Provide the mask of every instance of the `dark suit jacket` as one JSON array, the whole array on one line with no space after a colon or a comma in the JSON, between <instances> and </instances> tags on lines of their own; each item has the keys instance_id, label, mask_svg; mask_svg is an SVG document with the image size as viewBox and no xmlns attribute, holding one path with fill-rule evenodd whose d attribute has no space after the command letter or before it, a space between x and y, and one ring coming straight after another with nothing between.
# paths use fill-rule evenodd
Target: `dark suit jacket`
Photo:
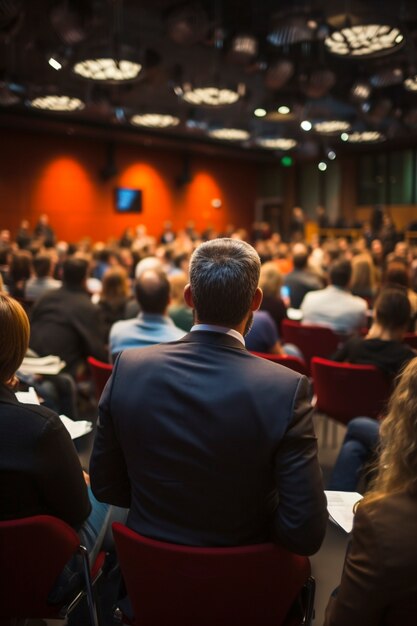
<instances>
[{"instance_id":1,"label":"dark suit jacket","mask_svg":"<svg viewBox=\"0 0 417 626\"><path fill-rule=\"evenodd\" d=\"M45 293L36 303L31 312L31 332L30 347L41 356L52 354L60 357L67 365L66 370L75 375L78 365L85 361L87 356L92 356L103 361L107 361L108 355L105 346L105 332L104 321L100 309L92 303L87 292L81 289L71 289L64 286L58 289Z\"/></svg>"},{"instance_id":2,"label":"dark suit jacket","mask_svg":"<svg viewBox=\"0 0 417 626\"><path fill-rule=\"evenodd\" d=\"M19 403L12 391L0 384L0 519L15 519L40 514L47 514L56 516L75 527L79 526L88 516L91 508L86 487L77 453L68 433L57 415L48 409L40 406Z\"/></svg>"},{"instance_id":3,"label":"dark suit jacket","mask_svg":"<svg viewBox=\"0 0 417 626\"><path fill-rule=\"evenodd\" d=\"M293 551L303 554L313 553L319 548L325 532L327 516L312 420L308 380L286 368L251 355L238 340L226 334L196 331L176 342L122 352L115 364L113 374L103 393L99 409L99 422L90 468L92 489L99 500L130 508L128 526L147 536L175 543L203 546L223 546L256 543L274 539Z\"/></svg>"},{"instance_id":4,"label":"dark suit jacket","mask_svg":"<svg viewBox=\"0 0 417 626\"><path fill-rule=\"evenodd\" d=\"M326 612L325 626L415 626L417 622L417 494L398 493L366 505L359 506L355 518L351 546L347 556L340 588L337 597L331 599Z\"/></svg>"}]
</instances>

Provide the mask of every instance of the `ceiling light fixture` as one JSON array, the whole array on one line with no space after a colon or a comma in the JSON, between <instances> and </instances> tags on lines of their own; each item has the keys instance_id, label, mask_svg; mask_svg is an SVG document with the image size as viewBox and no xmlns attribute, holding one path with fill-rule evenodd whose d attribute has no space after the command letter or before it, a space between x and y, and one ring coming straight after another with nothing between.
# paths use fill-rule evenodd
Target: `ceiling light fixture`
<instances>
[{"instance_id":1,"label":"ceiling light fixture","mask_svg":"<svg viewBox=\"0 0 417 626\"><path fill-rule=\"evenodd\" d=\"M367 131L363 131L359 132L359 131L354 132L347 135L347 141L351 143L370 143L375 142L382 141L386 138L378 131L373 131L369 130Z\"/></svg>"},{"instance_id":2,"label":"ceiling light fixture","mask_svg":"<svg viewBox=\"0 0 417 626\"><path fill-rule=\"evenodd\" d=\"M311 130L312 126L312 124L311 122L307 120L303 120L300 125L303 130L307 132Z\"/></svg>"},{"instance_id":3,"label":"ceiling light fixture","mask_svg":"<svg viewBox=\"0 0 417 626\"><path fill-rule=\"evenodd\" d=\"M290 150L297 145L297 141L291 138L280 138L268 137L264 137L257 140L257 144L264 148L270 149L283 150L285 151Z\"/></svg>"},{"instance_id":4,"label":"ceiling light fixture","mask_svg":"<svg viewBox=\"0 0 417 626\"><path fill-rule=\"evenodd\" d=\"M333 134L338 133L342 131L346 131L350 129L350 123L344 120L327 120L319 122L314 124L314 130L321 134Z\"/></svg>"},{"instance_id":5,"label":"ceiling light fixture","mask_svg":"<svg viewBox=\"0 0 417 626\"><path fill-rule=\"evenodd\" d=\"M51 67L57 71L61 70L62 69L62 65L60 62L60 61L53 57L50 57L48 61L48 62Z\"/></svg>"},{"instance_id":6,"label":"ceiling light fixture","mask_svg":"<svg viewBox=\"0 0 417 626\"><path fill-rule=\"evenodd\" d=\"M327 156L329 160L335 160L336 158L336 154L334 150L330 150L327 152Z\"/></svg>"},{"instance_id":7,"label":"ceiling light fixture","mask_svg":"<svg viewBox=\"0 0 417 626\"><path fill-rule=\"evenodd\" d=\"M133 116L130 121L133 125L146 127L153 128L165 128L177 126L180 122L180 118L170 115L166 114L152 113L147 113L143 114L138 114Z\"/></svg>"},{"instance_id":8,"label":"ceiling light fixture","mask_svg":"<svg viewBox=\"0 0 417 626\"><path fill-rule=\"evenodd\" d=\"M344 132L340 135L342 141L347 142L349 138L349 137L348 133Z\"/></svg>"},{"instance_id":9,"label":"ceiling light fixture","mask_svg":"<svg viewBox=\"0 0 417 626\"><path fill-rule=\"evenodd\" d=\"M110 57L98 57L96 58L87 58L75 64L73 69L74 73L83 78L100 82L119 83L129 81L136 79L142 68L142 64L126 59L117 60Z\"/></svg>"},{"instance_id":10,"label":"ceiling light fixture","mask_svg":"<svg viewBox=\"0 0 417 626\"><path fill-rule=\"evenodd\" d=\"M415 75L415 76L407 78L404 82L404 86L407 90L412 91L417 91L417 75Z\"/></svg>"},{"instance_id":11,"label":"ceiling light fixture","mask_svg":"<svg viewBox=\"0 0 417 626\"><path fill-rule=\"evenodd\" d=\"M287 115L291 112L290 107L289 107L285 105L282 105L278 107L277 111L282 115Z\"/></svg>"},{"instance_id":12,"label":"ceiling light fixture","mask_svg":"<svg viewBox=\"0 0 417 626\"><path fill-rule=\"evenodd\" d=\"M403 44L404 37L399 28L385 24L363 24L361 25L349 26L335 31L325 39L325 44L331 53L341 56L360 57L376 55L388 53L393 51Z\"/></svg>"},{"instance_id":13,"label":"ceiling light fixture","mask_svg":"<svg viewBox=\"0 0 417 626\"><path fill-rule=\"evenodd\" d=\"M63 112L71 112L81 110L85 107L84 103L78 98L72 97L65 95L47 95L43 96L37 97L30 101L30 105L34 108L48 111Z\"/></svg>"},{"instance_id":14,"label":"ceiling light fixture","mask_svg":"<svg viewBox=\"0 0 417 626\"><path fill-rule=\"evenodd\" d=\"M212 107L218 107L231 105L238 101L245 93L245 84L239 84L236 90L234 89L212 85L213 86L193 87L191 84L187 83L182 87L182 99L188 103L199 106Z\"/></svg>"},{"instance_id":15,"label":"ceiling light fixture","mask_svg":"<svg viewBox=\"0 0 417 626\"><path fill-rule=\"evenodd\" d=\"M254 115L257 117L261 118L266 116L267 115L267 111L263 108L257 108L256 110L255 108Z\"/></svg>"},{"instance_id":16,"label":"ceiling light fixture","mask_svg":"<svg viewBox=\"0 0 417 626\"><path fill-rule=\"evenodd\" d=\"M327 163L323 161L320 161L318 164L318 169L322 172L326 171L328 166L327 167Z\"/></svg>"},{"instance_id":17,"label":"ceiling light fixture","mask_svg":"<svg viewBox=\"0 0 417 626\"><path fill-rule=\"evenodd\" d=\"M246 140L250 137L250 133L246 130L235 128L216 128L218 129L213 129L208 132L209 136L219 140L236 141L241 141Z\"/></svg>"}]
</instances>

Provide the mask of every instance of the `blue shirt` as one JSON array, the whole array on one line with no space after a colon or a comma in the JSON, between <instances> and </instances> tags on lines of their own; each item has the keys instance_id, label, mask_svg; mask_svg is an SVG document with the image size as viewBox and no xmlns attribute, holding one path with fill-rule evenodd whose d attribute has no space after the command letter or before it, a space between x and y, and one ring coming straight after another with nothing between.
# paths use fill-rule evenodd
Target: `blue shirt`
<instances>
[{"instance_id":1,"label":"blue shirt","mask_svg":"<svg viewBox=\"0 0 417 626\"><path fill-rule=\"evenodd\" d=\"M169 317L160 314L140 313L136 318L118 321L111 327L109 341L109 349L112 356L126 349L132 348L145 347L166 342L175 341L182 338L185 334L183 330L178 328Z\"/></svg>"}]
</instances>

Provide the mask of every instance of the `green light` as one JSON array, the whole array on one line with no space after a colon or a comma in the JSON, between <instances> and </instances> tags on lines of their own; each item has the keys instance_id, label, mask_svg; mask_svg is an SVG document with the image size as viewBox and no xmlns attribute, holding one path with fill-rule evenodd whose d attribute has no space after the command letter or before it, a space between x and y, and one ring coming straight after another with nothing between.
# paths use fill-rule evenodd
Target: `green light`
<instances>
[{"instance_id":1,"label":"green light","mask_svg":"<svg viewBox=\"0 0 417 626\"><path fill-rule=\"evenodd\" d=\"M288 155L284 155L281 159L281 165L284 167L290 167L293 165L293 161L292 157Z\"/></svg>"}]
</instances>

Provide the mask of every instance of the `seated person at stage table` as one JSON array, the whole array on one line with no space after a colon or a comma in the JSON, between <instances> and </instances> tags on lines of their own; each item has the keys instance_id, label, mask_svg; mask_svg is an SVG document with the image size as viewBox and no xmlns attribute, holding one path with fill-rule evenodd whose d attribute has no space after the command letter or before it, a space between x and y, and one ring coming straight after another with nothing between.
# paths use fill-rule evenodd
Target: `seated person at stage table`
<instances>
[{"instance_id":1,"label":"seated person at stage table","mask_svg":"<svg viewBox=\"0 0 417 626\"><path fill-rule=\"evenodd\" d=\"M31 333L30 346L39 356L54 355L59 356L66 364L65 371L76 377L77 373L84 368L87 357L92 356L101 361L107 361L107 352L105 346L104 324L101 311L91 300L86 288L88 264L83 258L69 258L63 262L63 283L62 287L47 292L36 302L31 312Z\"/></svg>"},{"instance_id":2,"label":"seated person at stage table","mask_svg":"<svg viewBox=\"0 0 417 626\"><path fill-rule=\"evenodd\" d=\"M320 547L326 529L327 515L309 397L310 387L307 379L287 368L254 356L246 350L243 336L249 328L253 312L259 308L263 292L258 288L260 259L253 247L239 239L214 239L201 244L190 259L190 283L184 291L187 304L194 309L195 326L179 341L123 351L117 359L99 405L99 420L90 466L92 487L96 497L102 501L130 508L127 525L143 535L167 542L199 546L231 546L275 541L297 554L313 554Z\"/></svg>"},{"instance_id":3,"label":"seated person at stage table","mask_svg":"<svg viewBox=\"0 0 417 626\"><path fill-rule=\"evenodd\" d=\"M100 549L109 519L110 511L108 506L97 501L87 486L88 476L84 475L72 440L57 414L42 406L19 403L13 391L16 380L15 373L20 366L28 346L30 329L27 315L19 303L5 294L0 294L0 506L0 520L11 520L35 515L46 514L60 518L77 530L82 544L87 547L91 560L95 559ZM77 564L72 562L69 570L61 581L62 589L54 588L55 601L70 583L77 584ZM72 573L76 580L70 578Z\"/></svg>"},{"instance_id":4,"label":"seated person at stage table","mask_svg":"<svg viewBox=\"0 0 417 626\"><path fill-rule=\"evenodd\" d=\"M293 247L292 255L293 265L294 269L285 276L284 285L289 288L290 307L299 309L305 295L309 292L322 289L323 285L322 281L317 274L308 269L308 251L306 246L301 243L296 243Z\"/></svg>"},{"instance_id":5,"label":"seated person at stage table","mask_svg":"<svg viewBox=\"0 0 417 626\"><path fill-rule=\"evenodd\" d=\"M168 315L167 312L170 301L170 285L166 274L159 270L149 269L140 274L135 283L135 295L140 308L139 314L134 319L120 320L111 327L109 339L109 348L113 361L121 351L133 348L141 348L164 342L174 341L183 337L185 331L177 327Z\"/></svg>"},{"instance_id":6,"label":"seated person at stage table","mask_svg":"<svg viewBox=\"0 0 417 626\"><path fill-rule=\"evenodd\" d=\"M400 288L387 287L381 292L376 301L373 314L374 320L368 335L364 338L356 337L349 339L343 347L333 356L333 360L369 365L374 365L392 377L396 376L410 360L415 358L416 352L409 346L402 341L407 330L410 313L410 306L406 291ZM358 416L348 423L346 434L332 473L328 488L333 490L348 491L357 491L364 467L372 460L379 442L379 422L371 418Z\"/></svg>"},{"instance_id":7,"label":"seated person at stage table","mask_svg":"<svg viewBox=\"0 0 417 626\"><path fill-rule=\"evenodd\" d=\"M329 274L330 284L324 289L306 294L301 304L302 317L302 323L329 327L336 333L350 334L367 325L367 303L364 299L352 295L349 290L349 285L352 273L352 267L350 261L342 259L334 262L330 267Z\"/></svg>"},{"instance_id":8,"label":"seated person at stage table","mask_svg":"<svg viewBox=\"0 0 417 626\"><path fill-rule=\"evenodd\" d=\"M376 478L372 489L358 505L355 517L351 543L347 553L340 587L332 595L326 611L325 626L415 626L417 617L417 543L416 539L417 517L417 359L413 359L406 367L391 398L387 416L381 424L381 453L378 461Z\"/></svg>"}]
</instances>

